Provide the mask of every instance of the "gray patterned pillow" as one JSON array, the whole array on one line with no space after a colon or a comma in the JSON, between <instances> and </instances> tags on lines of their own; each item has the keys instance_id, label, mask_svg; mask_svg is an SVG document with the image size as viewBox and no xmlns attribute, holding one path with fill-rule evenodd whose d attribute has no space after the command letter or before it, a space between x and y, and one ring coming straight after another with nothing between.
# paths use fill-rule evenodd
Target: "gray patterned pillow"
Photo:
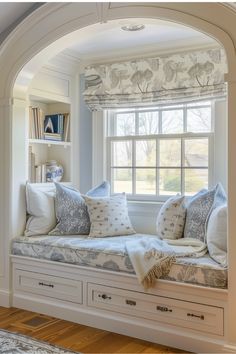
<instances>
[{"instance_id":1,"label":"gray patterned pillow","mask_svg":"<svg viewBox=\"0 0 236 354\"><path fill-rule=\"evenodd\" d=\"M184 228L185 224L186 213L185 200L185 196L176 196L170 198L164 203L159 212L157 219L157 235L164 239L178 239L183 237Z\"/></svg>"},{"instance_id":2,"label":"gray patterned pillow","mask_svg":"<svg viewBox=\"0 0 236 354\"><path fill-rule=\"evenodd\" d=\"M184 232L184 237L190 237L199 239L204 242L206 242L206 235L207 225L211 212L217 207L226 203L226 195L223 188L221 184L217 184L213 189L206 191L205 190L201 191L191 198L190 202L187 206L187 211L185 227Z\"/></svg>"},{"instance_id":3,"label":"gray patterned pillow","mask_svg":"<svg viewBox=\"0 0 236 354\"><path fill-rule=\"evenodd\" d=\"M63 185L59 183L55 183L56 189L55 207L56 211L56 217L58 222L56 226L49 234L52 235L73 235L75 234L88 235L90 230L90 221L89 216L85 202L83 197L80 192L72 188ZM103 182L101 185L97 186L88 192L89 195L98 196L108 196L110 193L110 186L108 182Z\"/></svg>"},{"instance_id":4,"label":"gray patterned pillow","mask_svg":"<svg viewBox=\"0 0 236 354\"><path fill-rule=\"evenodd\" d=\"M120 194L109 197L111 198L93 198L84 196L88 209L91 225L89 237L103 237L110 236L125 235L134 234L135 232L132 226L128 215L128 211L126 198L125 194Z\"/></svg>"}]
</instances>

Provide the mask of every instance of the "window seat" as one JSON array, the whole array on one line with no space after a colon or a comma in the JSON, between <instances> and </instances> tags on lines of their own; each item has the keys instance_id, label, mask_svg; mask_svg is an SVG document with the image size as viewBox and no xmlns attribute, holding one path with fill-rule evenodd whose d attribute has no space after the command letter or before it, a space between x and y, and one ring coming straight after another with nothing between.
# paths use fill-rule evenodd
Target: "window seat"
<instances>
[{"instance_id":1,"label":"window seat","mask_svg":"<svg viewBox=\"0 0 236 354\"><path fill-rule=\"evenodd\" d=\"M12 243L12 254L14 255L48 260L52 261L72 264L89 267L133 274L134 270L131 263L125 248L125 241L131 238L140 239L144 234L136 234L134 235L91 239L85 236L46 236L19 237L15 238ZM227 288L227 269L223 268L207 254L200 258L178 258L178 261L172 265L170 272L164 279L176 282L186 283L215 288L219 288L223 289ZM145 235L145 237L153 237L153 235Z\"/></svg>"}]
</instances>

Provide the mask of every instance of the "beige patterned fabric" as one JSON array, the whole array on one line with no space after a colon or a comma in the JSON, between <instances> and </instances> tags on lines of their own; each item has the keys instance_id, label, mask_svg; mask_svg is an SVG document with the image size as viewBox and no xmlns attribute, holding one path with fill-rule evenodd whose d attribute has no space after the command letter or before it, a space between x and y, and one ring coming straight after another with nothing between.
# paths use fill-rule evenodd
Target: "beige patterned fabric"
<instances>
[{"instance_id":1,"label":"beige patterned fabric","mask_svg":"<svg viewBox=\"0 0 236 354\"><path fill-rule=\"evenodd\" d=\"M176 197L169 198L164 204L161 208L157 218L157 224L156 222L157 230L157 235L162 238L167 239L178 239L183 237L184 228L185 224L186 213L185 200L185 196L174 196Z\"/></svg>"},{"instance_id":2,"label":"beige patterned fabric","mask_svg":"<svg viewBox=\"0 0 236 354\"><path fill-rule=\"evenodd\" d=\"M84 197L88 210L91 224L89 237L100 237L121 235L125 235L134 234L135 232L132 226L128 215L128 211L126 198L126 194L120 194L106 198L92 198L85 196Z\"/></svg>"},{"instance_id":3,"label":"beige patterned fabric","mask_svg":"<svg viewBox=\"0 0 236 354\"><path fill-rule=\"evenodd\" d=\"M113 272L134 274L135 272L130 259L127 253L126 244L128 240L135 240L138 242L145 237L148 239L153 239L153 235L135 234L134 235L118 236L99 238L89 238L89 236L80 235L62 236L50 236L46 235L27 237L18 237L12 241L11 253L18 256L29 257L35 259L42 259L60 263L65 263L88 267L91 269L95 268ZM169 274L161 278L169 281L192 284L208 287L219 288L227 288L227 269L223 267L212 259L208 254L198 258L190 257L176 258L176 263L172 264Z\"/></svg>"},{"instance_id":4,"label":"beige patterned fabric","mask_svg":"<svg viewBox=\"0 0 236 354\"><path fill-rule=\"evenodd\" d=\"M97 110L155 104L167 103L173 103L173 100L184 101L188 99L210 98L211 97L226 95L226 86L224 83L224 75L227 71L227 64L224 51L220 49L209 49L167 55L151 58L132 60L107 64L95 64L85 68L85 84L84 99L86 103L91 110Z\"/></svg>"}]
</instances>

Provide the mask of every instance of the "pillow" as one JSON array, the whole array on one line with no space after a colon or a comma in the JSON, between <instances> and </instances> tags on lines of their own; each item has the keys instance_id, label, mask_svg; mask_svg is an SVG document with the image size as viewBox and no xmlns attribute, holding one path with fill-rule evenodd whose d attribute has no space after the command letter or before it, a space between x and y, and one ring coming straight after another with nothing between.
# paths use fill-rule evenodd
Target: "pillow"
<instances>
[{"instance_id":1,"label":"pillow","mask_svg":"<svg viewBox=\"0 0 236 354\"><path fill-rule=\"evenodd\" d=\"M110 196L110 183L108 181L104 181L99 185L95 186L93 189L89 190L86 194L87 196L96 197L106 197Z\"/></svg>"},{"instance_id":2,"label":"pillow","mask_svg":"<svg viewBox=\"0 0 236 354\"><path fill-rule=\"evenodd\" d=\"M185 200L185 196L176 196L170 198L164 203L159 212L156 225L157 229L157 235L164 239L178 239L183 237L184 228L185 224L186 213Z\"/></svg>"},{"instance_id":3,"label":"pillow","mask_svg":"<svg viewBox=\"0 0 236 354\"><path fill-rule=\"evenodd\" d=\"M90 221L89 216L85 202L83 197L80 192L74 189L70 188L58 183L55 183L56 189L56 197L55 201L56 217L58 222L55 228L48 234L53 235L73 235L75 234L88 235L90 230ZM110 186L108 182L103 182L101 185L97 186L88 192L91 195L98 196L108 196L110 191Z\"/></svg>"},{"instance_id":4,"label":"pillow","mask_svg":"<svg viewBox=\"0 0 236 354\"><path fill-rule=\"evenodd\" d=\"M213 189L205 191L205 190L201 191L191 198L190 202L188 203L187 208L186 220L184 232L184 237L196 238L202 240L200 241L206 242L206 235L207 225L211 212L217 207L226 203L226 195L223 188L221 184L217 184Z\"/></svg>"},{"instance_id":5,"label":"pillow","mask_svg":"<svg viewBox=\"0 0 236 354\"><path fill-rule=\"evenodd\" d=\"M88 209L91 224L89 237L103 237L110 236L125 235L134 234L135 232L132 226L128 215L128 211L126 198L126 194L119 194L106 198L93 198L86 196L84 196Z\"/></svg>"},{"instance_id":6,"label":"pillow","mask_svg":"<svg viewBox=\"0 0 236 354\"><path fill-rule=\"evenodd\" d=\"M55 210L54 203L55 192L55 188L54 184L46 183L48 184L36 184L26 183L26 196L27 212L29 215L26 223L25 236L29 236L47 234L56 224Z\"/></svg>"},{"instance_id":7,"label":"pillow","mask_svg":"<svg viewBox=\"0 0 236 354\"><path fill-rule=\"evenodd\" d=\"M207 231L207 242L208 250L210 255L214 260L222 265L222 266L227 267L227 205L223 205L216 208L212 213L209 219Z\"/></svg>"}]
</instances>

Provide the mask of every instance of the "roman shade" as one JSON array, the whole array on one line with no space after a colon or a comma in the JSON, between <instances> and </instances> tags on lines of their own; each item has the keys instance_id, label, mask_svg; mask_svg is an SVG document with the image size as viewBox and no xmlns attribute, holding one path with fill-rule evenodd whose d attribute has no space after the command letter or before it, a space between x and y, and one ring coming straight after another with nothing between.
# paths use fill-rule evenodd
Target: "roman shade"
<instances>
[{"instance_id":1,"label":"roman shade","mask_svg":"<svg viewBox=\"0 0 236 354\"><path fill-rule=\"evenodd\" d=\"M85 84L84 99L86 103L91 110L98 110L127 107L164 104L189 100L202 99L226 95L226 85L224 82L224 75L227 69L226 57L222 49L209 49L162 56L158 57L132 60L116 63L91 65L85 68Z\"/></svg>"}]
</instances>

